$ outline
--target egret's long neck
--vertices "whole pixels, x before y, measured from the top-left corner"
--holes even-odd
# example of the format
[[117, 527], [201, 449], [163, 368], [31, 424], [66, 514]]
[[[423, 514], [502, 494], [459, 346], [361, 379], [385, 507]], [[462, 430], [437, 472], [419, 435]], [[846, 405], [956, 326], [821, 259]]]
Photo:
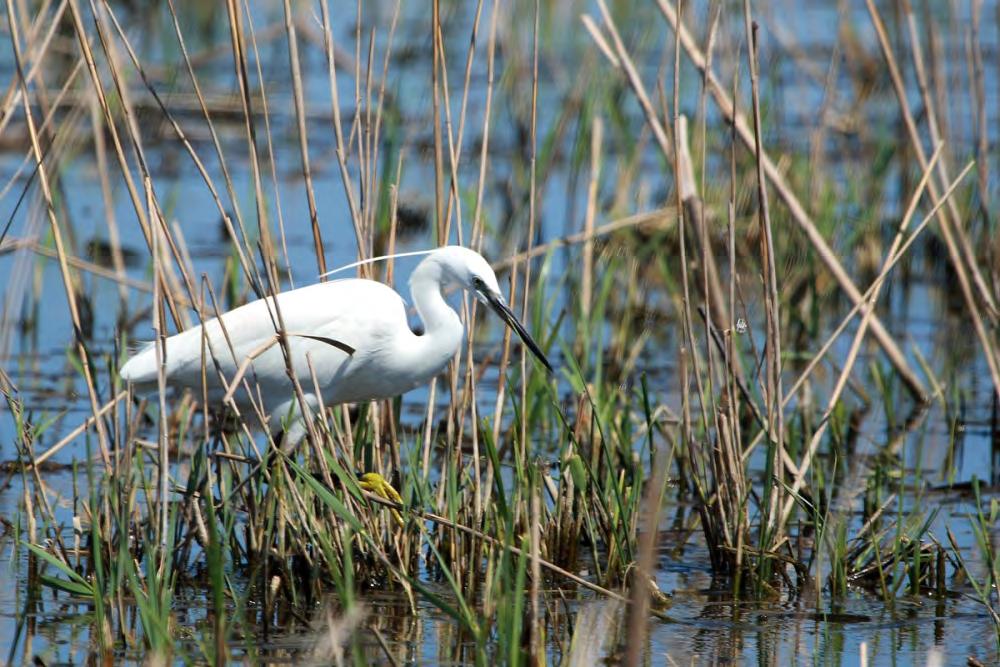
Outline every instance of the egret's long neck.
[[425, 336], [430, 336], [444, 329], [462, 328], [456, 312], [446, 302], [441, 293], [441, 287], [443, 280], [440, 267], [433, 260], [429, 259], [421, 263], [414, 271], [410, 280], [411, 297], [425, 328]]
[[431, 258], [427, 258], [415, 269], [410, 280], [411, 297], [424, 326], [424, 334], [415, 338], [410, 362], [413, 368], [419, 368], [422, 374], [430, 377], [440, 372], [459, 349], [464, 331], [458, 315], [445, 301], [441, 292], [443, 278], [441, 266]]

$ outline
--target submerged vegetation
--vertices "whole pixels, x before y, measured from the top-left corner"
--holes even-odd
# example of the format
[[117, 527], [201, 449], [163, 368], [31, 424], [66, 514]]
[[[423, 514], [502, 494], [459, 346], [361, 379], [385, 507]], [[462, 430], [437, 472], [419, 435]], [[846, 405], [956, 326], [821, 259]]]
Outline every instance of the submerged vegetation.
[[[12, 597], [0, 599], [12, 663], [66, 659], [132, 659], [173, 662], [304, 660], [355, 664], [428, 662], [566, 664], [744, 661], [891, 662], [899, 649], [876, 641], [884, 627], [933, 619], [929, 640], [912, 642], [907, 659], [992, 662], [1000, 658], [999, 289], [990, 96], [998, 94], [981, 26], [990, 12], [868, 0], [865, 10], [795, 8], [783, 19], [779, 2], [397, 2], [261, 7], [232, 0], [219, 7], [168, 0], [143, 13], [130, 3], [45, 0], [5, 5], [10, 83], [0, 102], [2, 163], [0, 386], [4, 399], [0, 545]], [[234, 393], [256, 394], [252, 367], [233, 383], [225, 405], [211, 405], [196, 392], [135, 395], [116, 372], [138, 341], [182, 330], [245, 302], [310, 282], [341, 263], [449, 243], [481, 249], [556, 370], [546, 375], [508, 332], [491, 329], [473, 299], [460, 303], [468, 341], [460, 357], [425, 389], [391, 401], [327, 407], [310, 415], [308, 436], [291, 452], [276, 447], [260, 410], [239, 411]], [[810, 645], [742, 639], [778, 617], [811, 628]], [[357, 274], [402, 286], [411, 264], [401, 258], [358, 267]], [[72, 620], [73, 638], [60, 642], [39, 631], [40, 616], [52, 609]], [[664, 573], [681, 565], [705, 576], [688, 589]], [[836, 24], [836, 35], [798, 29], [803, 20]], [[964, 643], [944, 640], [947, 624], [961, 624]], [[699, 638], [672, 645], [659, 628]]]

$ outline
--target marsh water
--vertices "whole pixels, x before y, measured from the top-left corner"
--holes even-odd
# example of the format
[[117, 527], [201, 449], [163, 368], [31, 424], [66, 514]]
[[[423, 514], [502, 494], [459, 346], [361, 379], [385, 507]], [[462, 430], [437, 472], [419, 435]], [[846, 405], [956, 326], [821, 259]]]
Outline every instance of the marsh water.
[[[971, 569], [984, 568], [973, 530], [973, 480], [978, 480], [986, 508], [1000, 486], [1000, 419], [990, 377], [940, 247], [928, 243], [887, 289], [879, 310], [913, 362], [926, 358], [943, 387], [928, 406], [916, 406], [874, 347], [866, 345], [856, 378], [855, 409], [839, 501], [849, 521], [861, 521], [861, 499], [849, 490], [870, 469], [883, 466], [902, 479], [901, 515], [917, 507], [933, 518], [928, 534], [945, 545], [949, 529]], [[815, 586], [762, 601], [734, 600], [729, 582], [714, 578], [694, 507], [678, 501], [665, 509], [657, 539], [656, 581], [673, 599], [666, 618], [651, 620], [647, 663], [859, 665], [964, 664], [971, 655], [986, 665], [999, 661], [994, 621], [966, 587], [944, 597], [899, 594], [888, 604], [872, 590], [852, 587], [846, 596], [830, 596], [820, 576]], [[887, 245], [888, 234], [859, 232], [901, 215], [914, 178], [893, 161], [900, 138], [898, 110], [862, 3], [775, 2], [759, 7], [766, 147], [789, 158], [785, 170], [806, 169], [818, 126], [826, 128], [824, 177], [838, 196], [827, 231], [853, 271], [864, 270], [864, 242]], [[605, 206], [598, 223], [671, 205], [672, 180], [642, 124], [642, 112], [628, 92], [606, 83], [616, 76], [581, 25], [580, 14], [597, 12], [590, 2], [543, 3], [540, 38], [538, 136], [545, 147], [538, 199], [538, 243], [581, 230], [587, 193], [581, 118], [592, 86], [619, 100], [620, 130], [609, 132], [604, 167], [614, 176], [600, 194]], [[69, 355], [73, 337], [57, 263], [30, 245], [52, 246], [43, 205], [34, 193], [24, 118], [15, 116], [2, 134], [0, 223], [12, 222], [0, 248], [0, 360], [35, 422], [50, 421], [34, 448], [43, 452], [91, 415], [86, 389]], [[149, 258], [129, 200], [120, 184], [103, 194], [86, 104], [67, 98], [58, 122], [74, 124], [58, 153], [59, 201], [73, 254], [110, 270], [108, 217], [116, 219], [132, 285], [123, 296], [116, 283], [92, 272], [81, 272], [88, 350], [104, 369], [123, 325], [135, 339], [151, 338]], [[0, 424], [0, 649], [11, 664], [81, 664], [94, 658], [89, 609], [62, 596], [28, 600], [25, 551], [16, 545], [25, 510], [13, 415], [3, 411]], [[384, 131], [383, 160], [389, 173], [403, 156], [398, 203], [409, 224], [396, 249], [421, 249], [433, 245], [433, 120], [429, 91], [431, 47], [424, 3], [403, 2], [386, 83], [394, 112]], [[501, 3], [494, 116], [485, 204], [491, 227], [486, 252], [495, 260], [518, 251], [515, 242], [503, 242], [509, 221], [525, 216], [525, 82], [531, 43], [531, 2]], [[310, 284], [318, 274], [301, 169], [282, 9], [263, 2], [249, 12], [258, 41], [289, 260], [286, 287]], [[194, 272], [224, 286], [236, 265], [212, 197], [144, 87], [132, 81], [148, 162], [168, 219], [182, 230]], [[353, 261], [355, 248], [335, 153], [328, 74], [315, 7], [297, 6], [314, 190], [330, 268]], [[246, 212], [253, 210], [254, 185], [240, 116], [226, 114], [239, 106], [224, 12], [205, 3], [176, 3], [227, 157], [234, 188]], [[359, 596], [382, 637], [360, 636], [368, 660], [382, 661], [382, 640], [401, 664], [473, 663], [473, 650], [448, 616], [420, 600], [415, 615], [401, 593], [369, 590]], [[177, 115], [211, 174], [220, 168], [181, 65], [165, 2], [147, 10], [124, 2], [114, 5], [166, 105]], [[974, 115], [966, 66], [969, 2], [922, 9], [918, 19], [940, 21], [939, 44], [953, 97], [947, 109], [956, 156], [975, 152]], [[682, 344], [677, 305], [665, 288], [648, 308], [648, 337], [635, 371], [623, 384], [645, 380], [656, 402], [678, 409], [682, 399], [676, 349]], [[623, 604], [583, 591], [567, 597], [551, 591], [548, 660], [559, 664], [577, 627], [612, 639], [625, 619]], [[643, 76], [671, 90], [672, 33], [654, 6], [616, 4], [615, 12]], [[364, 3], [360, 32], [365, 46], [354, 51], [358, 27], [353, 3], [331, 3], [334, 36], [346, 59], [366, 54], [370, 30], [375, 40], [374, 78], [379, 79], [394, 2]], [[315, 640], [303, 619], [292, 618], [230, 647], [234, 659], [290, 661]], [[458, 110], [475, 3], [441, 3], [453, 107]], [[72, 539], [73, 463], [87, 458], [88, 440], [83, 435], [56, 454], [39, 473]], [[993, 141], [1000, 121], [998, 6], [988, 1], [978, 42], [986, 66], [986, 125]], [[812, 305], [815, 333], [784, 343], [789, 378], [847, 311], [850, 303], [833, 295]], [[178, 659], [193, 655], [208, 633], [207, 600], [190, 590], [177, 595]], [[598, 239], [596, 273], [650, 261], [662, 252], [626, 232]], [[576, 297], [576, 284], [565, 279], [579, 264], [578, 248], [555, 249], [540, 280], [558, 308]], [[471, 67], [465, 150], [478, 152], [487, 78], [484, 56]], [[721, 152], [706, 159], [707, 200], [724, 211], [729, 162]], [[717, 49], [718, 68], [729, 73], [740, 54], [741, 24], [728, 17]], [[78, 57], [71, 36], [57, 34], [46, 67], [61, 82]], [[419, 388], [404, 397], [403, 430], [419, 430], [429, 393]], [[682, 57], [682, 111], [697, 119], [699, 79]], [[812, 389], [819, 406], [851, 341], [848, 334], [833, 347], [831, 365]], [[338, 81], [345, 123], [349, 125], [357, 90], [347, 65]], [[708, 131], [716, 147], [729, 145], [717, 110], [708, 104]], [[501, 327], [489, 321], [476, 348], [485, 357], [495, 351]], [[478, 385], [484, 410], [495, 402], [496, 368]], [[17, 80], [5, 22], [0, 71]], [[622, 648], [611, 640], [597, 643], [595, 658], [616, 663]], [[686, 17], [699, 36], [707, 30], [708, 10], [697, 6]], [[394, 282], [403, 293], [413, 260], [400, 260]], [[858, 91], [859, 69], [871, 65], [871, 90]], [[990, 192], [997, 194], [996, 151], [990, 146]], [[745, 307], [752, 324], [763, 318], [752, 298]], [[111, 398], [106, 372], [97, 383], [102, 400]], [[1000, 548], [1000, 527], [991, 525], [988, 540]], [[968, 225], [980, 231], [996, 221], [976, 218]], [[474, 175], [479, 161], [469, 159], [461, 168]], [[141, 654], [122, 652], [116, 658], [140, 662]], [[246, 285], [236, 285], [234, 297], [248, 298]], [[791, 262], [782, 271], [812, 271]], [[879, 3], [893, 17], [894, 3]]]

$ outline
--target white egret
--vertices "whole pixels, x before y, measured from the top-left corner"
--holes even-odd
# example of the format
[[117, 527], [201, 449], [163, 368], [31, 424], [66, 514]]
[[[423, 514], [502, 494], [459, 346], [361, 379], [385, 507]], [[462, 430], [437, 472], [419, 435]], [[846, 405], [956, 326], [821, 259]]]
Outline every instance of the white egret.
[[[297, 379], [310, 410], [318, 410], [321, 397], [326, 406], [395, 397], [425, 383], [442, 371], [459, 350], [465, 332], [458, 315], [445, 301], [441, 289], [454, 285], [469, 291], [498, 314], [550, 372], [552, 368], [544, 354], [506, 304], [492, 268], [479, 253], [457, 245], [430, 250], [410, 276], [411, 296], [425, 331], [417, 336], [409, 327], [403, 299], [386, 284], [364, 279], [345, 279], [311, 285], [276, 295], [291, 361], [288, 365], [276, 340], [277, 317], [273, 296], [251, 302], [165, 340], [165, 377], [167, 386], [200, 390], [205, 381], [209, 400], [219, 402], [227, 395], [214, 364], [230, 384], [245, 373], [260, 400], [272, 433], [280, 433], [285, 417], [293, 418], [285, 432], [286, 445], [301, 439], [305, 431], [288, 368]], [[120, 370], [120, 376], [142, 391], [155, 390], [158, 370], [157, 351], [151, 344], [130, 358]], [[242, 390], [231, 395], [242, 409], [252, 404]], [[208, 367], [203, 375], [203, 359]]]

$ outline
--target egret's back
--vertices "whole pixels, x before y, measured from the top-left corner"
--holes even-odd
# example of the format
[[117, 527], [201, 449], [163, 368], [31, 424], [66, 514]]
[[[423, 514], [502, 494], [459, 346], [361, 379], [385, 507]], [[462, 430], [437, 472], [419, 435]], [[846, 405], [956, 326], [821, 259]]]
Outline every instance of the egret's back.
[[[266, 408], [287, 402], [292, 389], [284, 356], [279, 345], [275, 344], [261, 352], [275, 337], [279, 311], [287, 333], [292, 371], [307, 392], [313, 391], [312, 377], [317, 377], [323, 397], [332, 402], [350, 401], [359, 391], [372, 390], [370, 379], [356, 377], [372, 360], [382, 357], [401, 332], [409, 333], [404, 305], [399, 295], [386, 285], [369, 280], [351, 279], [317, 284], [278, 294], [276, 311], [271, 297], [254, 301], [171, 337], [166, 340], [166, 378], [169, 385], [201, 389], [204, 377], [211, 399], [219, 399], [224, 392], [218, 371], [230, 382], [239, 368], [251, 355], [257, 355], [245, 376], [252, 387], [259, 386]], [[156, 349], [150, 345], [131, 358], [120, 370], [121, 377], [141, 387], [155, 385], [157, 378]], [[355, 350], [352, 355], [327, 341], [336, 341]]]

